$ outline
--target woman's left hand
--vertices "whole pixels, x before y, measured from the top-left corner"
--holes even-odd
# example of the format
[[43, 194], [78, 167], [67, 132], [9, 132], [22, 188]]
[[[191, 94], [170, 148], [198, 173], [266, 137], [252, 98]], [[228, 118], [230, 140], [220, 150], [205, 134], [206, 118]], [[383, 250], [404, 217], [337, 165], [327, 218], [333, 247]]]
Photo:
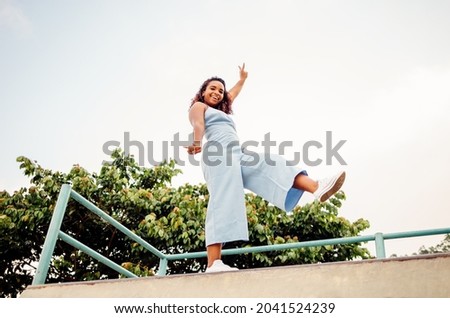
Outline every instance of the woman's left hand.
[[248, 72], [245, 69], [245, 64], [244, 62], [242, 66], [239, 66], [240, 74], [240, 79], [242, 80], [246, 80], [247, 76], [248, 76]]

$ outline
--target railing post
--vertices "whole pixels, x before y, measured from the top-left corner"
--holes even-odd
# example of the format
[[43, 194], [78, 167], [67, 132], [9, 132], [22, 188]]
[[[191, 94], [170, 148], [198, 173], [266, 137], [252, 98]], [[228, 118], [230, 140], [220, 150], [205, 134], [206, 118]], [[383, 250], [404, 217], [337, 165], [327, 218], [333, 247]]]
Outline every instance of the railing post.
[[168, 258], [160, 258], [159, 268], [157, 274], [159, 276], [165, 276], [167, 271]]
[[379, 233], [375, 233], [375, 238], [376, 254], [377, 258], [382, 259], [386, 258], [385, 249], [385, 247], [383, 233], [377, 232]]
[[33, 280], [32, 285], [40, 285], [44, 284], [48, 273], [50, 263], [54, 250], [62, 222], [70, 195], [71, 191], [71, 184], [63, 184], [60, 191], [56, 204], [49, 227], [40, 258], [37, 270]]

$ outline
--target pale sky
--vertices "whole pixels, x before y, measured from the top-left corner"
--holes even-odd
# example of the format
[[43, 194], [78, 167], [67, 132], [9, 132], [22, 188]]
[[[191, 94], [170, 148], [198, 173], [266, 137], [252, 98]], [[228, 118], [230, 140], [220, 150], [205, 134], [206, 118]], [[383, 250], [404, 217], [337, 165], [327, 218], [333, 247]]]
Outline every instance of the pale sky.
[[[125, 135], [145, 145], [145, 157], [149, 151], [154, 160], [162, 160], [163, 143], [172, 141], [177, 133], [184, 140], [191, 131], [186, 113], [191, 99], [206, 78], [216, 75], [225, 78], [229, 89], [238, 79], [238, 65], [245, 62], [249, 75], [243, 91], [234, 104], [235, 120], [241, 141], [262, 141], [268, 132], [275, 142], [291, 141], [293, 145], [284, 155], [290, 160], [309, 141], [318, 141], [325, 146], [309, 153], [310, 159], [324, 159], [317, 167], [299, 163], [314, 178], [322, 178], [343, 169], [347, 171], [347, 181], [343, 188], [348, 197], [339, 213], [351, 221], [361, 218], [369, 220], [372, 226], [362, 234], [387, 233], [450, 227], [449, 197], [450, 163], [450, 1], [381, 0], [377, 1], [247, 1], [243, 0], [211, 1], [34, 1], [0, 0], [0, 93], [1, 124], [0, 189], [11, 192], [29, 184], [15, 159], [22, 155], [34, 160], [46, 168], [67, 173], [74, 164], [79, 164], [92, 172], [98, 172], [103, 160], [109, 159], [102, 146], [109, 141], [120, 142], [123, 149]], [[438, 244], [444, 236], [386, 241], [386, 254], [411, 254], [421, 247]], [[204, 182], [201, 168], [188, 163], [188, 155], [181, 149], [184, 174], [174, 180], [174, 186]], [[332, 131], [333, 146], [341, 140], [347, 140], [338, 152], [347, 164], [343, 165], [334, 159], [329, 166], [325, 162], [326, 131]], [[305, 195], [299, 204], [311, 201], [313, 196]], [[373, 242], [366, 246], [373, 252]], [[169, 146], [169, 157], [175, 152]]]

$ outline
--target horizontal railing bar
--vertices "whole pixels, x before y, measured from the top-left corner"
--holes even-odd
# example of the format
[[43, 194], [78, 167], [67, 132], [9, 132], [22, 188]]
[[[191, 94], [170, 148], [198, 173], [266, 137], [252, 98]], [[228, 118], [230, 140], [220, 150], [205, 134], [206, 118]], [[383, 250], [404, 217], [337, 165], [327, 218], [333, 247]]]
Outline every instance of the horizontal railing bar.
[[[247, 247], [230, 249], [222, 249], [222, 255], [249, 254], [247, 253], [267, 252], [283, 250], [290, 249], [296, 249], [306, 247], [313, 247], [331, 245], [346, 244], [371, 241], [375, 239], [375, 235], [366, 235], [368, 236], [363, 236], [340, 238], [328, 239], [311, 241], [279, 244]], [[206, 252], [194, 252], [190, 253], [183, 253], [179, 254], [167, 255], [168, 260], [175, 260], [191, 258], [197, 258], [206, 256]]]
[[383, 234], [384, 239], [391, 239], [406, 238], [424, 236], [448, 234], [450, 233], [450, 228], [441, 228], [437, 229], [433, 229], [423, 230], [411, 231], [403, 232], [391, 233]]
[[58, 235], [60, 239], [80, 250], [114, 270], [123, 275], [130, 278], [137, 278], [138, 276], [127, 270], [121, 266], [113, 262], [104, 256], [95, 251], [67, 234], [61, 231], [60, 230]]
[[[186, 253], [172, 254], [166, 255], [166, 258], [170, 261], [185, 259], [191, 259], [198, 258], [202, 258], [207, 256], [207, 252], [205, 251], [201, 251], [203, 252], [190, 252]], [[222, 252], [222, 256], [223, 254], [223, 252], [227, 251], [227, 249], [223, 249]]]
[[[231, 255], [252, 253], [276, 251], [309, 247], [315, 247], [319, 246], [343, 244], [359, 243], [371, 241], [375, 241], [375, 235], [368, 235], [364, 236], [348, 237], [312, 241], [289, 243], [270, 245], [248, 247], [231, 249], [222, 249], [222, 255]], [[446, 234], [450, 233], [450, 228], [442, 228], [438, 229], [434, 229], [415, 231], [382, 234], [385, 240], [391, 239], [406, 238], [412, 237], [433, 235]], [[190, 253], [185, 253], [166, 255], [168, 260], [175, 260], [197, 258], [205, 257], [207, 252], [192, 252]]]
[[103, 219], [108, 222], [120, 231], [136, 242], [140, 244], [149, 251], [156, 255], [157, 257], [162, 258], [166, 258], [166, 255], [161, 252], [137, 235], [121, 224], [109, 215], [96, 206], [94, 204], [87, 200], [75, 191], [71, 189], [71, 197], [78, 202]]

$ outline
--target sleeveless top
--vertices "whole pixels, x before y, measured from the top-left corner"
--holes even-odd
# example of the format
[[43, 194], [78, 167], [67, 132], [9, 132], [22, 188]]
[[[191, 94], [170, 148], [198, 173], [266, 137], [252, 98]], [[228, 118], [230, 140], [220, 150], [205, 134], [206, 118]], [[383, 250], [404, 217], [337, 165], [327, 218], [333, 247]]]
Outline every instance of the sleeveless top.
[[239, 142], [239, 140], [234, 122], [230, 115], [227, 114], [222, 111], [216, 109], [208, 106], [205, 112], [205, 136], [208, 141], [213, 142], [218, 142], [225, 145], [231, 142]]

